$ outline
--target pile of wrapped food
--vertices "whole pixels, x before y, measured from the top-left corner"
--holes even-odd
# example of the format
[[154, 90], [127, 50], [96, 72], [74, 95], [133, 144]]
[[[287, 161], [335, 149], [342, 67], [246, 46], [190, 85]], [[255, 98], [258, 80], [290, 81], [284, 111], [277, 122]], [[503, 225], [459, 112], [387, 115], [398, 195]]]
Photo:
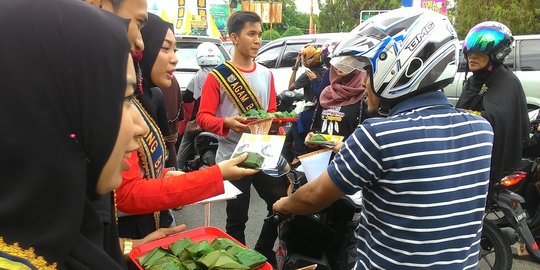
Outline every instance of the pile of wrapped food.
[[148, 270], [204, 270], [208, 269], [221, 270], [232, 269], [243, 270], [255, 269], [264, 264], [268, 260], [263, 255], [254, 250], [244, 248], [228, 238], [217, 238], [210, 243], [205, 240], [195, 243], [189, 238], [183, 238], [169, 245], [167, 249], [158, 247], [137, 259], [141, 266]]
[[260, 109], [259, 110], [253, 109], [251, 109], [240, 115], [248, 119], [257, 119], [278, 118], [295, 118], [299, 115], [294, 111], [289, 112], [285, 111], [280, 111], [272, 113], [270, 113], [264, 110]]

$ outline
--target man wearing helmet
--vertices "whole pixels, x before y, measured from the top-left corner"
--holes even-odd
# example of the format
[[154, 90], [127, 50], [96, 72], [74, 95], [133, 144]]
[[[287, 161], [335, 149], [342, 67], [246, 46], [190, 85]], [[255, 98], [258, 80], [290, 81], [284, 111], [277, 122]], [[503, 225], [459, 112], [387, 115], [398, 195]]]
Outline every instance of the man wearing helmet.
[[[315, 94], [315, 90], [317, 90], [325, 69], [322, 62], [322, 49], [320, 45], [311, 44], [307, 44], [300, 50], [295, 64], [292, 68], [293, 71], [289, 81], [289, 91], [303, 88], [305, 105], [304, 111], [299, 114], [299, 121], [293, 124], [292, 128], [287, 132], [287, 136], [284, 148], [284, 155], [289, 160], [296, 156], [302, 155], [308, 151], [302, 142], [310, 128], [312, 122], [314, 110], [314, 106], [317, 102], [319, 93]], [[297, 71], [301, 62], [307, 70], [296, 79], [297, 75]]]
[[497, 181], [505, 175], [519, 167], [522, 155], [522, 149], [528, 142], [529, 122], [525, 95], [521, 84], [519, 80], [510, 69], [503, 65], [503, 61], [510, 52], [513, 38], [509, 28], [498, 22], [489, 21], [480, 23], [472, 28], [464, 40], [463, 51], [467, 64], [468, 70], [472, 71], [473, 75], [465, 81], [463, 91], [455, 107], [472, 111], [488, 120], [494, 129], [494, 138], [490, 177], [492, 181]]
[[348, 139], [323, 174], [291, 195], [276, 202], [273, 207], [275, 212], [287, 214], [309, 214], [319, 211], [344, 195], [363, 191], [363, 208], [357, 233], [359, 258], [355, 269], [474, 269], [478, 263], [479, 245], [489, 180], [489, 168], [493, 133], [489, 123], [483, 118], [455, 109], [440, 90], [452, 81], [457, 68], [456, 55], [458, 41], [455, 31], [445, 16], [425, 9], [403, 8], [372, 17], [352, 32], [349, 40], [343, 40], [336, 49], [336, 56], [353, 56], [364, 63], [367, 74], [366, 89], [368, 96], [376, 94], [389, 112], [386, 118], [370, 118], [364, 121]]
[[202, 131], [196, 122], [196, 116], [198, 111], [200, 99], [202, 92], [202, 87], [209, 72], [222, 62], [219, 49], [214, 43], [208, 42], [203, 42], [197, 47], [196, 54], [197, 62], [200, 68], [188, 84], [182, 96], [183, 102], [186, 103], [190, 103], [194, 102], [191, 115], [185, 115], [189, 120], [181, 143], [179, 147], [177, 158], [177, 168], [184, 171], [187, 158], [192, 155], [194, 151], [193, 147], [194, 143], [194, 138]]

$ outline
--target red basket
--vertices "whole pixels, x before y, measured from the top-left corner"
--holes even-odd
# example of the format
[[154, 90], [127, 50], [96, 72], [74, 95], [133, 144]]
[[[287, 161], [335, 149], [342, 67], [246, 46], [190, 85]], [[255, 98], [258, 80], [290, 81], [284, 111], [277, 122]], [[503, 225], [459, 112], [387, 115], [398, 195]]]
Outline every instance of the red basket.
[[[155, 248], [159, 247], [166, 248], [172, 243], [176, 242], [177, 240], [189, 237], [193, 242], [199, 242], [203, 240], [210, 242], [219, 237], [224, 238], [228, 238], [232, 240], [236, 243], [245, 248], [247, 248], [231, 236], [224, 232], [220, 229], [215, 227], [201, 227], [186, 231], [153, 241], [139, 246], [135, 248], [130, 252], [129, 256], [139, 269], [144, 270], [144, 269], [140, 264], [137, 259], [142, 256], [149, 252]], [[260, 267], [256, 270], [273, 270], [272, 266], [267, 262]]]

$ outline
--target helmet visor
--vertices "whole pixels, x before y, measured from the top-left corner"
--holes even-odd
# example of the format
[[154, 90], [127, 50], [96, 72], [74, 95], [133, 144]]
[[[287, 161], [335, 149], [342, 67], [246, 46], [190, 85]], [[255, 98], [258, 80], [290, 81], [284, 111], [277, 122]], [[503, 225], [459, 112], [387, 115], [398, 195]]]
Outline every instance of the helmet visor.
[[348, 56], [345, 56], [335, 57], [330, 60], [330, 64], [342, 74], [348, 74], [354, 71], [355, 70], [363, 70], [366, 65], [366, 63], [361, 61], [357, 58], [356, 57], [347, 55]]
[[493, 48], [498, 46], [505, 38], [505, 35], [500, 30], [493, 27], [487, 26], [479, 26], [472, 29], [467, 36], [464, 42], [464, 51], [470, 52], [489, 53]]

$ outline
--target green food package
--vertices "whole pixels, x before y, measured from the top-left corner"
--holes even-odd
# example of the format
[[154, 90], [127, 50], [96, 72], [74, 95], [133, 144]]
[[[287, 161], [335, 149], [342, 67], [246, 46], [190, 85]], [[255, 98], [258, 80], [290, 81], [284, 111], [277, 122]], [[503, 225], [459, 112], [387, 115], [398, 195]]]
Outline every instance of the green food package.
[[290, 112], [289, 113], [290, 117], [293, 118], [298, 116], [298, 115], [296, 111], [292, 111]]
[[187, 261], [182, 261], [182, 266], [183, 266], [185, 270], [203, 270], [204, 268], [198, 265], [195, 261], [191, 260], [185, 260]]
[[169, 249], [173, 255], [178, 256], [183, 250], [184, 252], [185, 247], [186, 247], [191, 245], [195, 243], [189, 238], [184, 238], [182, 239], [177, 241], [169, 245]]
[[274, 115], [275, 118], [285, 118], [283, 116], [283, 112], [275, 112]]
[[180, 253], [176, 255], [179, 259], [181, 261], [189, 260], [193, 260], [193, 259], [189, 253], [184, 249], [184, 250], [180, 252]]
[[230, 247], [233, 246], [237, 246], [237, 244], [235, 242], [228, 238], [223, 238], [217, 237], [219, 238], [214, 239], [211, 244], [212, 248], [214, 248], [214, 250], [225, 250]]
[[170, 254], [167, 254], [167, 255], [163, 257], [156, 261], [146, 269], [149, 270], [184, 270], [178, 258]]
[[141, 265], [145, 267], [146, 268], [154, 264], [154, 263], [168, 254], [170, 254], [168, 252], [160, 247], [159, 247], [152, 250], [146, 254], [138, 258], [137, 259]]
[[248, 168], [256, 169], [260, 168], [263, 164], [265, 159], [262, 155], [256, 152], [251, 152], [245, 151], [247, 152], [240, 152], [233, 155], [233, 159], [234, 158], [245, 153], [248, 153], [248, 157], [242, 163], [238, 164], [238, 166]]
[[214, 250], [208, 242], [209, 241], [204, 240], [189, 246], [185, 247], [185, 249], [193, 259], [198, 259], [205, 255], [205, 254], [209, 253]]
[[229, 253], [229, 254], [234, 256], [239, 253], [246, 250], [246, 249], [238, 245], [234, 245], [236, 246], [231, 246], [226, 249], [226, 252]]
[[220, 255], [213, 265], [212, 265], [207, 269], [212, 270], [212, 269], [219, 270], [227, 270], [231, 269], [238, 270], [246, 270], [251, 269], [248, 267], [243, 265], [238, 262], [230, 255], [227, 252], [223, 251], [219, 251]]
[[325, 137], [324, 136], [320, 134], [317, 134], [310, 138], [310, 141], [319, 142], [323, 141], [327, 141]]
[[248, 267], [251, 269], [253, 269], [263, 264], [267, 261], [266, 257], [255, 250], [244, 250], [235, 255], [236, 259], [243, 265]]
[[243, 114], [241, 115], [247, 118], [257, 118], [258, 114], [259, 114], [257, 110], [253, 109], [251, 109], [247, 111]]
[[206, 268], [210, 268], [218, 259], [221, 255], [221, 251], [219, 250], [215, 250], [205, 255], [199, 259], [198, 258], [197, 263], [204, 265]]

